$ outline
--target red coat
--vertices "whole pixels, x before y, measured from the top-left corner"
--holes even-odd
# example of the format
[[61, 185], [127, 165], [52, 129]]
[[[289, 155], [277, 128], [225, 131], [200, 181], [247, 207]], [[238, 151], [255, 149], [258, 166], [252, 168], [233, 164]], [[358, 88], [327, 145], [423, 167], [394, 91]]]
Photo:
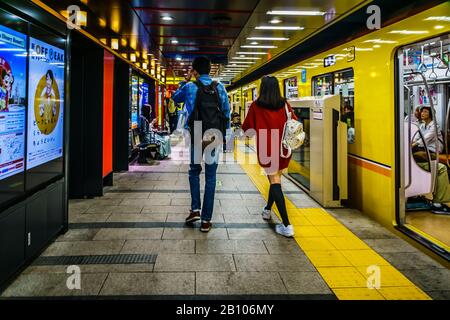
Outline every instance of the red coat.
[[[282, 158], [280, 154], [281, 142], [283, 133], [283, 129], [287, 119], [285, 108], [273, 109], [260, 106], [253, 102], [243, 123], [242, 128], [245, 132], [250, 129], [256, 130], [256, 140], [258, 159], [260, 166], [264, 168], [269, 175], [288, 167], [290, 158]], [[298, 120], [292, 109], [288, 102], [288, 108], [292, 114], [293, 119]], [[282, 153], [286, 154], [285, 148]]]

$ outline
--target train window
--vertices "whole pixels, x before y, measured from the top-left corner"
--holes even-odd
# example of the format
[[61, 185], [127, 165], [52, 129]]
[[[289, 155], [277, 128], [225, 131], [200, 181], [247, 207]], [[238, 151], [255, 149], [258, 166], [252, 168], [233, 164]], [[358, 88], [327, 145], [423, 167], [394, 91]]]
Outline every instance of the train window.
[[341, 120], [347, 124], [348, 128], [348, 143], [353, 144], [355, 141], [354, 102], [354, 74], [353, 69], [347, 69], [345, 70], [318, 76], [313, 78], [313, 96], [319, 96], [339, 94], [341, 97]]

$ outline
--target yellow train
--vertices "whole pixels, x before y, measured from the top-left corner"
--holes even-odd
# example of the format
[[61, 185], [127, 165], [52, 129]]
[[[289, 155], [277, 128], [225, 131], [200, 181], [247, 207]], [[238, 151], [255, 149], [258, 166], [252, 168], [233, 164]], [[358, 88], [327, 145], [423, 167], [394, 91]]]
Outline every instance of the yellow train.
[[[342, 118], [349, 126], [348, 167], [349, 206], [358, 209], [408, 239], [419, 248], [428, 248], [430, 254], [448, 261], [450, 252], [450, 216], [445, 203], [450, 202], [450, 185], [447, 173], [449, 166], [448, 148], [450, 96], [450, 2], [446, 2], [347, 43], [295, 64], [274, 74], [280, 81], [280, 87], [288, 98], [334, 94], [340, 94], [342, 98], [341, 109]], [[258, 81], [246, 85], [229, 93], [234, 110], [240, 112], [243, 120], [248, 106], [255, 98], [259, 85]], [[303, 186], [308, 178], [308, 150], [302, 149], [295, 155], [288, 174]], [[435, 121], [430, 124], [428, 119], [416, 119], [415, 110], [418, 117], [427, 112]], [[425, 122], [425, 129], [431, 129], [431, 136], [425, 137], [419, 126]]]

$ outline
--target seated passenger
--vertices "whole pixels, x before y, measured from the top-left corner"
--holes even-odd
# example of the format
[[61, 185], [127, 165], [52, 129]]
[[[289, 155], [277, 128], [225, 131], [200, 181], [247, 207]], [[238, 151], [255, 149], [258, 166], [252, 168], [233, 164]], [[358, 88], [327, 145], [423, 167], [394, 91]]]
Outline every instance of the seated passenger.
[[[441, 132], [438, 125], [438, 137], [437, 150], [436, 149], [435, 125], [432, 116], [430, 106], [421, 107], [420, 113], [422, 122], [420, 123], [419, 128], [423, 137], [423, 141], [420, 135], [416, 136], [412, 145], [414, 154], [426, 151], [424, 141], [425, 141], [427, 147], [431, 154], [435, 154], [438, 150], [440, 154], [443, 150], [443, 146]], [[433, 193], [433, 198], [430, 204], [430, 208], [433, 213], [440, 214], [450, 214], [450, 208], [444, 202], [450, 202], [450, 187], [448, 179], [447, 168], [444, 164], [438, 163], [438, 167], [436, 188]], [[418, 165], [425, 170], [429, 170], [429, 162], [422, 162], [418, 161]]]
[[[440, 130], [439, 125], [437, 125], [438, 137], [438, 141], [436, 142], [436, 131], [435, 125], [431, 111], [431, 108], [427, 106], [423, 106], [420, 113], [422, 122], [420, 124], [419, 128], [423, 138], [419, 135], [416, 135], [412, 144], [413, 152], [426, 151], [424, 142], [424, 140], [428, 149], [431, 153], [436, 153], [437, 150], [440, 154], [443, 150], [443, 144]], [[437, 149], [435, 148], [437, 143]]]

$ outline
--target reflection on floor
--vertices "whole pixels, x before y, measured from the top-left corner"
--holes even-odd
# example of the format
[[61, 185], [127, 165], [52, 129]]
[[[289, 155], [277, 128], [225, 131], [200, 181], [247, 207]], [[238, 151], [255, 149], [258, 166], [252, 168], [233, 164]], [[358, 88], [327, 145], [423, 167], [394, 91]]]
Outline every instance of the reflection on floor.
[[444, 243], [445, 245], [450, 246], [450, 216], [434, 214], [430, 212], [426, 211], [417, 211], [413, 212], [406, 212], [406, 223], [411, 225], [435, 238], [440, 241]]

